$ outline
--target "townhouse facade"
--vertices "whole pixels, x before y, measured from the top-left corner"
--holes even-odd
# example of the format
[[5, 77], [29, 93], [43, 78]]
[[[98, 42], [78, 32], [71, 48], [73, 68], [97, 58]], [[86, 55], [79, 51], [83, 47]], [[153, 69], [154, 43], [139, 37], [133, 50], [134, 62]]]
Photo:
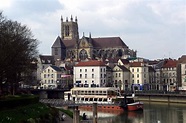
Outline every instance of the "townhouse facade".
[[117, 65], [113, 68], [112, 76], [113, 74], [113, 86], [116, 87], [117, 87], [121, 90], [130, 90], [131, 85], [130, 80], [130, 73], [129, 68], [128, 70], [125, 66]]
[[130, 79], [132, 83], [132, 85], [131, 89], [134, 90], [149, 90], [149, 68], [147, 64], [148, 63], [142, 62], [131, 62], [130, 65], [130, 74], [131, 72], [130, 77], [132, 79]]
[[46, 69], [45, 68], [41, 74], [41, 78], [40, 87], [44, 89], [51, 89], [62, 88], [66, 86], [68, 84], [66, 80], [63, 79], [64, 76], [66, 76], [66, 71], [64, 67], [59, 67], [52, 65], [50, 67], [49, 65]]
[[186, 90], [186, 61], [182, 63], [180, 63], [181, 69], [181, 81], [182, 87], [181, 85], [181, 90]]
[[[182, 59], [182, 60], [165, 59], [157, 61], [153, 63], [141, 60], [118, 59], [117, 62], [112, 63], [112, 65], [108, 64], [110, 61], [104, 62], [106, 61], [93, 60], [78, 62], [73, 67], [72, 73], [67, 73], [62, 72], [56, 73], [62, 75], [61, 78], [49, 78], [54, 75], [47, 76], [43, 74], [51, 74], [46, 72], [49, 71], [44, 69], [50, 69], [46, 66], [51, 66], [52, 63], [47, 60], [42, 60], [42, 62], [47, 64], [40, 65], [39, 69], [43, 68], [43, 72], [40, 73], [40, 83], [42, 88], [51, 88], [49, 87], [56, 88], [60, 85], [54, 82], [58, 81], [64, 83], [64, 82], [69, 83], [73, 86], [88, 87], [103, 87], [107, 86], [112, 87], [117, 87], [121, 90], [152, 90], [173, 91], [178, 89], [181, 90], [186, 90], [186, 60]], [[65, 84], [68, 86], [70, 84]], [[64, 64], [63, 68], [66, 65]], [[48, 70], [51, 71], [53, 70]]]
[[[149, 74], [149, 84], [148, 82], [149, 86], [149, 90], [157, 90], [159, 87], [158, 83], [156, 81], [156, 72], [154, 68], [150, 66], [148, 68], [149, 72], [148, 70]], [[157, 75], [159, 75], [158, 73]], [[147, 84], [147, 83], [146, 82], [146, 84]]]
[[55, 64], [54, 59], [54, 57], [50, 55], [39, 55], [38, 59], [37, 60], [37, 80], [39, 84], [41, 80], [41, 73], [44, 72], [42, 71], [48, 67], [48, 66], [53, 65]]
[[163, 90], [168, 91], [173, 91], [177, 89], [178, 88], [177, 81], [177, 60], [167, 59], [169, 60], [165, 60], [164, 64], [161, 69], [161, 74], [160, 78], [161, 76], [161, 81], [163, 85]]
[[178, 59], [177, 70], [177, 78], [179, 79], [177, 79], [179, 87], [179, 90], [186, 90], [186, 55], [184, 55]]

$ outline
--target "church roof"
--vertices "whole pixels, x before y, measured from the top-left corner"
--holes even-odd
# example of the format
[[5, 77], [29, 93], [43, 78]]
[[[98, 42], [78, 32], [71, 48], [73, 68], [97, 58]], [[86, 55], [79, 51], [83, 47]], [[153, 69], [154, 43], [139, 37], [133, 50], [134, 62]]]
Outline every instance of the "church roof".
[[65, 48], [65, 45], [59, 36], [58, 36], [55, 41], [53, 45], [52, 44], [52, 49], [54, 47], [58, 47]]
[[73, 48], [75, 45], [76, 41], [74, 40], [63, 40], [64, 45], [65, 43], [66, 48]]
[[103, 38], [91, 38], [93, 39], [92, 42], [94, 47], [106, 47], [104, 48], [109, 47], [128, 47], [121, 39], [120, 37], [105, 37]]
[[[97, 48], [101, 48], [114, 47], [127, 47], [128, 49], [128, 46], [122, 41], [120, 37], [101, 37], [99, 38], [92, 38], [91, 42], [92, 42], [93, 47]], [[63, 42], [67, 48], [73, 48], [75, 45], [76, 41], [74, 40], [63, 40]], [[84, 37], [88, 40], [90, 39], [88, 37]]]

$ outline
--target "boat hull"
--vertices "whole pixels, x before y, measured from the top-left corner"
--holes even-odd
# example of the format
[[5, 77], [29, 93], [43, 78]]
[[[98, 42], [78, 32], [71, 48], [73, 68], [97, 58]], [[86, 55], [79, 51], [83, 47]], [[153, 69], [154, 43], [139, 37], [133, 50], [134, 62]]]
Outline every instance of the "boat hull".
[[[104, 108], [99, 108], [96, 110], [100, 113], [105, 114], [103, 113], [108, 114], [108, 113], [111, 114], [115, 115], [119, 115], [125, 112], [123, 111], [125, 110], [114, 110], [107, 108], [108, 109]], [[79, 107], [79, 110], [83, 112], [84, 111], [91, 111], [91, 113], [93, 109], [91, 108], [93, 107], [88, 107], [88, 108], [84, 106], [82, 107], [83, 106]]]
[[135, 102], [137, 103], [132, 103], [127, 105], [127, 107], [128, 111], [132, 111], [143, 110], [143, 103], [139, 102]]
[[[119, 111], [124, 111], [124, 109], [118, 105], [98, 105], [97, 108], [99, 110], [106, 110]], [[79, 106], [79, 108], [84, 109], [92, 109], [92, 105], [82, 105], [84, 106]]]

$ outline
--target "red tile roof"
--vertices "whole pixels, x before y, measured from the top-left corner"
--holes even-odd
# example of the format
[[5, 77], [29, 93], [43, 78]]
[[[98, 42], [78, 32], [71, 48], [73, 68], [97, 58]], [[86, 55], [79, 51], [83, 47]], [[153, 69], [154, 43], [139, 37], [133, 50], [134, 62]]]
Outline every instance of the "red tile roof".
[[171, 68], [176, 67], [178, 61], [176, 60], [169, 59], [171, 60], [166, 60], [163, 66], [163, 68]]
[[104, 63], [104, 62], [96, 60], [89, 60], [91, 61], [79, 62], [76, 66], [75, 64], [76, 67], [81, 66], [106, 66]]
[[130, 67], [140, 67], [145, 63], [142, 62], [130, 62]]

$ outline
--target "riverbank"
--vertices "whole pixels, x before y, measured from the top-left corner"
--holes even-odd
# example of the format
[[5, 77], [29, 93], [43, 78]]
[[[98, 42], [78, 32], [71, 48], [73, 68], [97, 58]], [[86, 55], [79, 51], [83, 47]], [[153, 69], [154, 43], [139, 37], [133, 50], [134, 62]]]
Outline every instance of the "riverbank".
[[148, 102], [157, 102], [172, 103], [184, 103], [182, 104], [186, 103], [186, 95], [178, 95], [164, 94], [155, 94], [157, 95], [153, 94], [138, 94], [135, 96], [137, 96], [139, 100], [143, 102], [143, 101]]

